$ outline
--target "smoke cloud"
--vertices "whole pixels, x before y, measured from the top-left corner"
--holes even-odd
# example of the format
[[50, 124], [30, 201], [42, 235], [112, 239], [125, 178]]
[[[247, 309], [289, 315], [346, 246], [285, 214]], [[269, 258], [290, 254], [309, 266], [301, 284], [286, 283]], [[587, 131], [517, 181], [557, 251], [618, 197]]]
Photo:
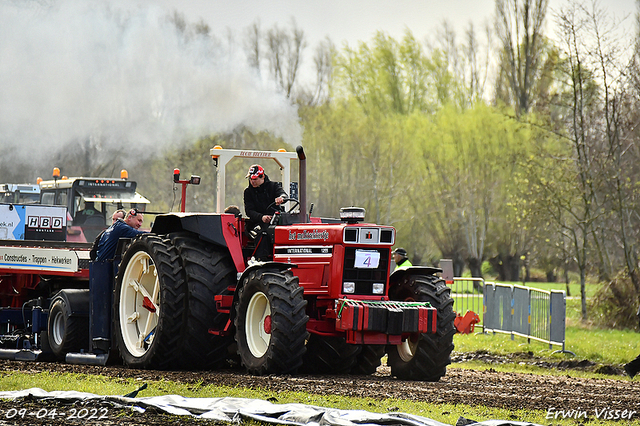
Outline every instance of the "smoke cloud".
[[216, 132], [227, 132], [242, 126], [255, 131], [266, 131], [294, 146], [301, 140], [301, 132], [296, 109], [273, 84], [263, 80], [249, 67], [240, 49], [221, 42], [215, 37], [180, 30], [168, 17], [173, 12], [152, 7], [118, 6], [99, 1], [67, 0], [50, 3], [0, 0], [0, 153], [6, 168], [7, 158], [15, 164], [26, 160], [43, 161], [69, 147], [69, 143], [85, 144], [90, 140], [107, 157], [118, 151], [129, 157], [157, 153], [167, 146]]

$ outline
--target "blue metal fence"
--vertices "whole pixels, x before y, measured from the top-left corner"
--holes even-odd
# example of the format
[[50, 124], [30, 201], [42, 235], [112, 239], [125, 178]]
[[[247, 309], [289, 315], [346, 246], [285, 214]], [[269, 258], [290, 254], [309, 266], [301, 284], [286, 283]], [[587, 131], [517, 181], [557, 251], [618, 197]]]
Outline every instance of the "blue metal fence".
[[483, 308], [483, 328], [485, 332], [503, 333], [510, 334], [512, 339], [517, 336], [548, 343], [551, 350], [554, 345], [562, 346], [561, 352], [570, 352], [565, 350], [566, 304], [566, 296], [564, 291], [558, 290], [542, 290], [524, 286], [492, 283], [485, 283], [484, 287]]

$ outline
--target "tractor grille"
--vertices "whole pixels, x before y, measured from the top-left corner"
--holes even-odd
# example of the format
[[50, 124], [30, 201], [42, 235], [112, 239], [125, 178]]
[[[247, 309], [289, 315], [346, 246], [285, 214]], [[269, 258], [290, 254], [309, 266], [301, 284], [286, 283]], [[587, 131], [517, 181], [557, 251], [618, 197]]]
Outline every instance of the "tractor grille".
[[[386, 284], [388, 275], [389, 263], [389, 249], [371, 248], [360, 247], [356, 248], [352, 247], [346, 247], [345, 252], [343, 275], [343, 281], [355, 283], [355, 295], [373, 295], [372, 287], [374, 283], [381, 283]], [[380, 254], [380, 260], [377, 268], [354, 268], [356, 249], [362, 249], [370, 251], [378, 251]]]

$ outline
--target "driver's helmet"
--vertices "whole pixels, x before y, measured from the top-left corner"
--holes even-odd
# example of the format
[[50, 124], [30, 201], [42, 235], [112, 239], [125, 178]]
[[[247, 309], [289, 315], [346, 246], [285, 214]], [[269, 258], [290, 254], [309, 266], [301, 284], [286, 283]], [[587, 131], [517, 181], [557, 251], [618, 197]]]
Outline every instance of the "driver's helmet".
[[250, 167], [248, 172], [245, 178], [256, 179], [264, 177], [265, 172], [264, 171], [264, 170], [260, 165], [256, 164]]

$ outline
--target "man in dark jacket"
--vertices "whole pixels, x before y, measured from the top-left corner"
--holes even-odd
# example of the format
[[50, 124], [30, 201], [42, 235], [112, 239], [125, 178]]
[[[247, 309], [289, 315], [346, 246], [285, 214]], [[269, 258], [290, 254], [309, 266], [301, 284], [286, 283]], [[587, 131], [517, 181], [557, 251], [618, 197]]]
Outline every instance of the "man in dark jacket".
[[104, 261], [113, 259], [120, 238], [132, 238], [145, 232], [139, 230], [143, 222], [143, 213], [132, 208], [126, 215], [124, 219], [117, 219], [102, 235], [98, 243], [96, 261]]
[[[287, 195], [280, 184], [276, 182], [270, 181], [263, 168], [260, 165], [256, 164], [251, 166], [246, 176], [249, 180], [249, 184], [244, 193], [244, 202], [245, 212], [249, 219], [248, 226], [250, 230], [259, 225], [262, 231], [267, 229], [270, 222], [274, 214]], [[253, 256], [257, 259], [266, 259], [271, 253], [271, 245], [263, 232], [256, 239], [256, 249]]]
[[[106, 229], [97, 235], [95, 239], [92, 247], [90, 253], [90, 260], [95, 261], [97, 257], [97, 252], [98, 246], [102, 236], [106, 230]], [[122, 209], [118, 209], [113, 213], [112, 218], [112, 224], [119, 220], [124, 220], [126, 215], [126, 211]]]

